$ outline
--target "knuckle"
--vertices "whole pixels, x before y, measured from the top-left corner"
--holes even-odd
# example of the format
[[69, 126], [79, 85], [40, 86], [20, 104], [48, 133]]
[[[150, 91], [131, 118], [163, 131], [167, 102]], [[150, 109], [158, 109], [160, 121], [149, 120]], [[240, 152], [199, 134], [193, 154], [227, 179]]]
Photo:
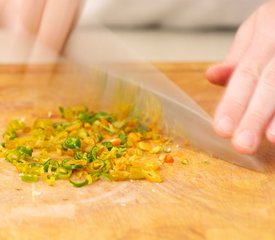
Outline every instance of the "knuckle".
[[223, 111], [224, 111], [228, 113], [234, 114], [236, 116], [243, 112], [246, 107], [246, 104], [244, 102], [237, 98], [225, 98], [222, 105]]
[[271, 69], [273, 70], [269, 70], [263, 73], [263, 77], [261, 81], [261, 83], [268, 87], [269, 88], [271, 88], [271, 90], [275, 90], [275, 69]]
[[230, 102], [227, 102], [235, 109], [244, 109], [245, 107], [245, 106], [244, 102], [237, 98], [234, 98], [230, 99]]
[[262, 125], [268, 121], [267, 116], [264, 114], [263, 113], [260, 109], [256, 109], [249, 111], [247, 114], [247, 119], [246, 117], [247, 121], [248, 121], [255, 127], [253, 128], [258, 128], [262, 126]]
[[251, 82], [251, 84], [257, 85], [256, 84], [260, 74], [259, 73], [258, 68], [250, 66], [244, 66], [239, 69], [239, 74], [240, 78]]

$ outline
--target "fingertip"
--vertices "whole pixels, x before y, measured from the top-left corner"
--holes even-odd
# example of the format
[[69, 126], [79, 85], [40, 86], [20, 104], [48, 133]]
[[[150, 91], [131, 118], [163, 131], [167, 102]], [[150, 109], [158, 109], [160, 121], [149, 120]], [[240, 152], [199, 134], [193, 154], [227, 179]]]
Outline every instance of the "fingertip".
[[225, 85], [230, 77], [234, 70], [234, 66], [233, 64], [221, 63], [219, 64], [218, 64], [211, 66], [207, 69], [205, 74], [207, 78], [211, 83], [219, 85]]
[[269, 142], [273, 144], [275, 144], [275, 136], [273, 135], [267, 134], [267, 136], [266, 136]]
[[223, 116], [216, 119], [214, 123], [214, 129], [216, 133], [220, 136], [224, 138], [228, 138], [232, 137], [234, 130], [234, 123], [233, 119], [228, 116]]
[[257, 151], [255, 150], [254, 150], [242, 147], [243, 146], [238, 145], [233, 142], [232, 143], [234, 148], [238, 153], [242, 154], [251, 155], [255, 153]]
[[275, 129], [274, 131], [270, 130], [269, 129], [266, 133], [266, 137], [270, 143], [271, 142], [273, 144], [275, 144]]
[[267, 129], [265, 133], [267, 140], [273, 144], [275, 144], [275, 116], [273, 116], [272, 120], [271, 120]]
[[239, 131], [233, 136], [232, 143], [234, 147], [239, 153], [244, 154], [252, 154], [256, 152], [258, 148], [261, 139], [260, 138], [260, 137], [250, 130], [246, 129]]
[[219, 73], [218, 75], [219, 71], [220, 66], [221, 67], [220, 65], [222, 64], [219, 64], [211, 66], [206, 70], [205, 74], [207, 78], [210, 82], [215, 84], [219, 82], [220, 78]]

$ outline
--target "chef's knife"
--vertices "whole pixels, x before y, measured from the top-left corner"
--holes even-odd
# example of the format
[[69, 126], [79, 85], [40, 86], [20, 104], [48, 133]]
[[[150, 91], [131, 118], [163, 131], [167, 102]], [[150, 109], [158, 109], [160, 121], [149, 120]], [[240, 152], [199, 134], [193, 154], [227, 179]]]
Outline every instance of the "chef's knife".
[[[275, 154], [270, 145], [265, 145], [257, 154], [252, 156], [239, 154], [234, 150], [229, 141], [219, 138], [212, 129], [212, 120], [210, 116], [187, 95], [183, 91], [151, 65], [140, 58], [122, 41], [118, 38], [110, 31], [105, 28], [96, 26], [88, 31], [75, 30], [68, 42], [65, 53], [68, 59], [72, 60], [79, 65], [87, 69], [92, 67], [104, 72], [106, 85], [105, 96], [117, 95], [115, 86], [117, 81], [121, 85], [135, 85], [146, 94], [139, 93], [139, 104], [143, 104], [147, 106], [147, 113], [154, 112], [156, 104], [149, 105], [150, 95], [155, 97], [159, 101], [161, 108], [163, 120], [165, 122], [166, 130], [171, 133], [180, 132], [181, 137], [187, 138], [195, 147], [204, 151], [211, 155], [235, 164], [248, 168], [261, 171], [265, 168], [266, 164], [269, 160], [274, 159]], [[102, 80], [99, 78], [93, 85], [100, 85]], [[130, 97], [124, 100], [126, 105]]]

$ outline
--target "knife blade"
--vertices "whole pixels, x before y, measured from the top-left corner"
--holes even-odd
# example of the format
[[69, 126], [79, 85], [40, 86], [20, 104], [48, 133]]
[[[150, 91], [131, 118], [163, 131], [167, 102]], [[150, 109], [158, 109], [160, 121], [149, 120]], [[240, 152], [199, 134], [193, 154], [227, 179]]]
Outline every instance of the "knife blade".
[[[145, 62], [125, 43], [118, 38], [109, 30], [101, 26], [97, 26], [87, 31], [76, 30], [72, 35], [67, 44], [65, 52], [67, 59], [72, 60], [79, 65], [87, 69], [91, 68], [98, 69], [104, 73], [107, 82], [104, 96], [112, 96], [117, 94], [114, 86], [118, 84], [123, 85], [124, 93], [119, 94], [126, 95], [130, 85], [135, 86], [139, 89], [139, 93], [131, 100], [140, 106], [148, 106], [147, 115], [155, 111], [155, 105], [148, 105], [151, 96], [154, 96], [160, 104], [164, 124], [166, 132], [170, 134], [181, 133], [176, 137], [187, 138], [193, 146], [211, 155], [243, 167], [259, 171], [266, 169], [266, 165], [275, 155], [272, 150], [272, 147], [266, 144], [262, 149], [266, 149], [252, 156], [240, 154], [234, 150], [229, 141], [219, 138], [213, 130], [211, 117], [196, 103], [192, 99], [170, 80], [156, 69], [150, 64]], [[124, 99], [126, 105], [131, 97]], [[99, 86], [100, 78], [98, 83], [92, 83]], [[139, 113], [143, 116], [145, 111]]]

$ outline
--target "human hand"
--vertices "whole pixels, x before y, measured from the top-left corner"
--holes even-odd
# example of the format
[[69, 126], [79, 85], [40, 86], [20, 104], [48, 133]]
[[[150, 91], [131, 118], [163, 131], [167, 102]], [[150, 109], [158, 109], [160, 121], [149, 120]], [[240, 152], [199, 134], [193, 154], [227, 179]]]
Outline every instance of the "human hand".
[[45, 46], [55, 52], [60, 52], [73, 26], [81, 4], [81, 0], [0, 0], [0, 23], [1, 28], [15, 33], [19, 36], [18, 41], [20, 41], [20, 34], [25, 34], [35, 36], [35, 43]]
[[226, 138], [232, 138], [232, 142], [235, 148], [241, 153], [250, 154], [255, 152], [258, 148], [264, 136], [272, 143], [275, 144], [275, 27], [275, 1], [269, 1], [256, 10], [240, 27], [237, 33], [232, 47], [228, 55], [223, 63], [211, 67], [207, 70], [206, 75], [210, 82], [221, 85], [227, 85], [224, 95], [216, 111], [214, 119], [214, 128], [219, 135]]

